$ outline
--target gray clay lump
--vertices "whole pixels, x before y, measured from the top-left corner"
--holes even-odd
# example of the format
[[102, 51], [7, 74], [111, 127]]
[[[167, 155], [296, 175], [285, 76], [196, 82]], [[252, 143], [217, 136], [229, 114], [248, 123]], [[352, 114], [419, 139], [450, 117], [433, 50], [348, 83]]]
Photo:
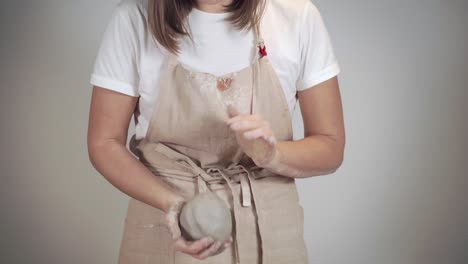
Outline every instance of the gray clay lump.
[[187, 202], [182, 209], [180, 216], [180, 222], [182, 231], [185, 232], [188, 240], [197, 240], [209, 235], [216, 240], [225, 241], [229, 238], [232, 230], [232, 222], [231, 213], [224, 201], [215, 194], [210, 191], [205, 192], [197, 195]]

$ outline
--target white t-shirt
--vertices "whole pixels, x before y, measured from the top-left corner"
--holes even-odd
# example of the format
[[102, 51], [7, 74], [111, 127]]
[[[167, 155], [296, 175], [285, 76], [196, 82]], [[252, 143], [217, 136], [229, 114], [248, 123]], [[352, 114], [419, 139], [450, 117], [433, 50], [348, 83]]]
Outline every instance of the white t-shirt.
[[[160, 70], [168, 63], [168, 51], [154, 41], [146, 21], [147, 15], [147, 0], [122, 0], [115, 8], [103, 36], [90, 79], [91, 84], [132, 96], [140, 96], [139, 107], [140, 114], [136, 119], [136, 138], [139, 139], [145, 136], [159, 91]], [[340, 71], [326, 27], [319, 11], [313, 3], [308, 0], [269, 0], [262, 21], [260, 29], [267, 49], [269, 59], [278, 76], [288, 103], [291, 116], [297, 103], [296, 93], [312, 87], [337, 75]], [[241, 32], [225, 20], [227, 13], [207, 13], [194, 8], [188, 16], [188, 21], [194, 41], [194, 45], [187, 37], [181, 39], [179, 61], [184, 67], [194, 71], [210, 73], [216, 75], [222, 75], [240, 70], [249, 66], [252, 62], [256, 50], [253, 30]]]

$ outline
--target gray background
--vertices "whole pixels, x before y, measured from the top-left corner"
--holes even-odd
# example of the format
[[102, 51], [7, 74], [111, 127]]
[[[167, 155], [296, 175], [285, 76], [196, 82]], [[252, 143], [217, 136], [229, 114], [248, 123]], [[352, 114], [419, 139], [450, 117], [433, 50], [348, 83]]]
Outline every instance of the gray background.
[[[336, 173], [297, 181], [305, 212], [305, 235], [311, 261], [315, 264], [411, 264], [468, 263], [468, 214], [467, 197], [468, 129], [466, 101], [468, 97], [468, 0], [431, 0], [357, 1], [316, 0], [316, 4], [323, 16], [330, 33], [342, 70], [339, 77], [344, 108], [347, 138], [345, 161]], [[9, 0], [1, 2], [0, 28], [1, 36], [1, 81], [0, 114], [1, 118], [0, 263], [116, 263], [128, 197], [118, 191], [93, 169], [88, 159], [86, 144], [86, 135], [91, 89], [88, 80], [103, 30], [117, 1]], [[297, 115], [295, 121], [295, 138], [302, 137], [301, 118]]]

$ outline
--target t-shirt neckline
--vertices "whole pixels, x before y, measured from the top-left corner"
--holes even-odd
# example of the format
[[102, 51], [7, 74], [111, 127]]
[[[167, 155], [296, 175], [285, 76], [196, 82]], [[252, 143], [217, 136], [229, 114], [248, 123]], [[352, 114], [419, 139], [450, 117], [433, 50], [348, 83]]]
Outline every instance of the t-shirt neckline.
[[199, 18], [211, 20], [222, 20], [226, 18], [230, 15], [230, 12], [216, 13], [214, 13], [203, 11], [195, 7], [193, 7], [191, 11], [192, 14], [191, 15], [197, 18]]

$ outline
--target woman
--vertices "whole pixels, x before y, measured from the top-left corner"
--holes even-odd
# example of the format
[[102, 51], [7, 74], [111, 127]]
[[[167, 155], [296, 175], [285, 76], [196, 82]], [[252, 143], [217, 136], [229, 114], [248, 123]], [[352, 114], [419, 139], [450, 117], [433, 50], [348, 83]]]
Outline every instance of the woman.
[[[157, 0], [124, 0], [117, 6], [102, 40], [91, 79], [93, 87], [88, 136], [89, 157], [96, 169], [113, 185], [131, 197], [120, 250], [119, 263], [308, 263], [303, 233], [303, 213], [296, 190], [295, 179], [333, 173], [342, 163], [345, 139], [342, 111], [337, 76], [340, 70], [325, 26], [318, 10], [309, 0]], [[186, 202], [200, 192], [213, 192], [224, 201], [231, 211], [234, 223], [232, 236], [225, 241], [215, 241], [210, 237], [188, 242], [179, 225], [179, 215]], [[293, 141], [291, 118], [297, 100], [300, 104], [304, 123], [305, 138]], [[130, 141], [130, 151], [126, 148], [127, 132], [133, 114], [137, 131]]]

